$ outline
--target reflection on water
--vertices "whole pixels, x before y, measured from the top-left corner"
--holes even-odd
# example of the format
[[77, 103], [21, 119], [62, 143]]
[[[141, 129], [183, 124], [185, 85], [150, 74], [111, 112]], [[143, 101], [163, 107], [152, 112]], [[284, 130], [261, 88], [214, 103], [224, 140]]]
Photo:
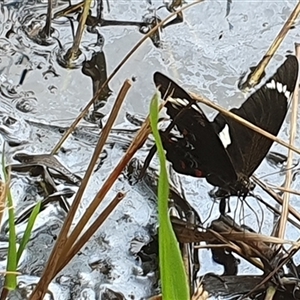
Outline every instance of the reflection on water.
[[[67, 70], [61, 63], [65, 54], [72, 45], [81, 7], [80, 1], [69, 6], [66, 1], [53, 1], [52, 24], [46, 31], [46, 37], [40, 34], [45, 28], [46, 20], [47, 1], [1, 1], [0, 6], [0, 133], [10, 144], [9, 155], [18, 151], [29, 153], [49, 153], [65, 129], [93, 96], [109, 75], [142, 36], [153, 26], [177, 6], [177, 0], [166, 6], [160, 1], [110, 1], [110, 8], [99, 0], [92, 8], [80, 48], [82, 54], [74, 64], [76, 68]], [[127, 123], [126, 115], [146, 115], [154, 88], [152, 78], [154, 71], [161, 71], [174, 78], [189, 90], [201, 93], [225, 107], [239, 106], [245, 96], [237, 90], [236, 84], [241, 74], [259, 61], [296, 4], [296, 0], [272, 2], [218, 1], [206, 1], [186, 11], [145, 44], [140, 48], [98, 97], [98, 101], [94, 108], [101, 117], [104, 123], [118, 91], [125, 79], [135, 77], [134, 82], [117, 122], [119, 126], [135, 130], [139, 127]], [[138, 236], [150, 237], [149, 226], [156, 223], [156, 203], [150, 200], [154, 197], [145, 186], [131, 187], [124, 178], [120, 178], [105, 200], [103, 207], [112, 199], [116, 191], [127, 190], [127, 196], [95, 236], [63, 272], [55, 284], [49, 287], [56, 299], [77, 299], [81, 296], [95, 298], [113, 294], [119, 297], [140, 299], [153, 294], [156, 281], [154, 274], [141, 271], [141, 262], [128, 251], [132, 240]], [[20, 277], [20, 291], [30, 291], [42, 271], [64, 216], [55, 203], [50, 203], [38, 218], [35, 234], [20, 268], [24, 276]], [[72, 172], [82, 176], [86, 168], [99, 134], [99, 128], [86, 123], [64, 145], [64, 150], [57, 155]], [[79, 213], [83, 212], [107, 176], [114, 168], [130, 142], [134, 133], [114, 134], [105, 149], [105, 156], [100, 162], [81, 205]], [[193, 179], [182, 177], [187, 198], [202, 215], [207, 215], [212, 206], [207, 193], [210, 189], [208, 185]], [[298, 37], [297, 30], [292, 30], [273, 59], [281, 62], [288, 50], [292, 50]], [[29, 176], [16, 175], [12, 180], [14, 198], [18, 205], [24, 184]], [[201, 267], [202, 274], [215, 269], [207, 253], [201, 252], [207, 264]], [[90, 261], [100, 261], [109, 267], [109, 272], [90, 268]], [[267, 174], [273, 172], [272, 166], [264, 164], [257, 174]], [[272, 216], [266, 212], [264, 216], [266, 223], [271, 223]], [[147, 151], [140, 151], [136, 157], [144, 159]], [[20, 234], [24, 229], [24, 224], [19, 224], [17, 229]], [[253, 214], [249, 208], [244, 208], [246, 216]], [[248, 273], [257, 271], [253, 268], [246, 266]], [[280, 136], [286, 136], [286, 123]], [[274, 181], [282, 182], [282, 178], [278, 174]], [[275, 71], [274, 64], [266, 71]], [[260, 213], [256, 203], [252, 208]], [[206, 113], [212, 112], [204, 107]], [[157, 160], [152, 165], [157, 167]]]

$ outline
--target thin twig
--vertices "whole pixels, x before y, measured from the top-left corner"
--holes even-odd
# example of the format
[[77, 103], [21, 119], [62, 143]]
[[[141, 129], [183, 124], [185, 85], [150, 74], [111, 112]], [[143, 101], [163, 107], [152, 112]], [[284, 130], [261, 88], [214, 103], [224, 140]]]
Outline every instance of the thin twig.
[[295, 195], [300, 196], [300, 191], [292, 190], [293, 189], [288, 189], [284, 187], [277, 186], [270, 184], [268, 184], [269, 187], [273, 189], [281, 192], [284, 193], [294, 194]]

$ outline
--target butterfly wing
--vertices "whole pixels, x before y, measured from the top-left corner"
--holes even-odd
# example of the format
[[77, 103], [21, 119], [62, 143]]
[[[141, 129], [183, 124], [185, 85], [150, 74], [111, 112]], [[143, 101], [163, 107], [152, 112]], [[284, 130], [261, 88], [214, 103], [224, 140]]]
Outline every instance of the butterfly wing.
[[225, 186], [230, 182], [234, 182], [238, 179], [231, 161], [221, 141], [203, 112], [197, 104], [185, 91], [169, 78], [160, 73], [156, 72], [154, 75], [154, 82], [159, 89], [163, 98], [169, 100], [166, 104], [167, 113], [174, 122], [174, 127], [170, 132], [166, 131], [161, 131], [161, 135], [164, 148], [166, 152], [167, 159], [172, 163], [174, 169], [179, 173], [199, 177], [206, 177], [207, 181], [216, 186]]
[[[241, 117], [266, 131], [274, 135], [278, 134], [286, 115], [288, 106], [288, 101], [294, 90], [297, 81], [298, 73], [298, 61], [295, 56], [289, 55], [285, 61], [277, 70], [275, 74], [259, 89], [255, 92], [237, 109], [233, 109], [230, 111]], [[219, 113], [213, 121], [213, 126], [218, 134], [222, 132], [227, 124], [229, 129], [228, 131], [230, 143], [226, 149], [237, 173], [243, 174], [249, 177], [254, 172], [268, 152], [273, 142], [273, 141], [251, 130], [230, 118], [226, 117]]]

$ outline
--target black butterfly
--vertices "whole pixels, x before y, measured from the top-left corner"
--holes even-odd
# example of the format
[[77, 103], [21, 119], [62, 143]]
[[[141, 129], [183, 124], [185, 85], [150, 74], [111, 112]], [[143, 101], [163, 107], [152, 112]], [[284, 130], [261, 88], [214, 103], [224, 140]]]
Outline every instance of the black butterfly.
[[[250, 183], [249, 178], [258, 167], [272, 145], [273, 141], [251, 130], [230, 118], [219, 113], [211, 123], [197, 104], [179, 85], [157, 71], [154, 75], [154, 81], [164, 99], [168, 99], [166, 105], [167, 113], [172, 121], [168, 129], [160, 132], [167, 159], [171, 162], [174, 169], [179, 173], [196, 177], [205, 177], [210, 184], [219, 187], [229, 195], [246, 195], [249, 191]], [[295, 87], [298, 75], [298, 59], [290, 54], [278, 69], [274, 76], [269, 79], [263, 86], [256, 91], [238, 108], [231, 109], [230, 111], [268, 132], [276, 136], [286, 116], [289, 100]]]

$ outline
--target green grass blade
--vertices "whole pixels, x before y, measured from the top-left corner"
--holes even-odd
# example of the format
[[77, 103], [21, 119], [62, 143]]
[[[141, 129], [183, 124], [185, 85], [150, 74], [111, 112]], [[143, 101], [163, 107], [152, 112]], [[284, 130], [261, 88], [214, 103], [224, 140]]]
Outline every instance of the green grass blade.
[[[13, 201], [10, 190], [8, 185], [7, 192], [7, 204], [9, 208], [8, 214], [9, 218], [9, 246], [7, 260], [7, 272], [17, 272], [17, 244], [16, 240], [15, 221], [15, 214], [13, 206]], [[4, 286], [9, 290], [15, 290], [17, 283], [17, 278], [15, 274], [8, 273], [5, 277], [5, 281]], [[6, 183], [10, 180], [9, 175], [5, 167], [5, 152], [3, 147], [2, 158], [2, 171]]]
[[159, 260], [161, 281], [163, 300], [190, 300], [188, 282], [178, 243], [174, 232], [173, 231], [168, 212], [169, 184], [168, 176], [166, 166], [166, 159], [160, 136], [158, 129], [158, 116], [159, 112], [158, 108], [159, 96], [157, 92], [151, 100], [150, 111], [150, 122], [158, 153], [160, 164], [160, 170], [158, 186], [158, 204], [159, 226]]
[[41, 201], [39, 201], [35, 206], [28, 220], [28, 222], [23, 236], [17, 253], [17, 263], [18, 263], [23, 252], [30, 238], [32, 230], [33, 227], [36, 219], [40, 211], [41, 203]]

